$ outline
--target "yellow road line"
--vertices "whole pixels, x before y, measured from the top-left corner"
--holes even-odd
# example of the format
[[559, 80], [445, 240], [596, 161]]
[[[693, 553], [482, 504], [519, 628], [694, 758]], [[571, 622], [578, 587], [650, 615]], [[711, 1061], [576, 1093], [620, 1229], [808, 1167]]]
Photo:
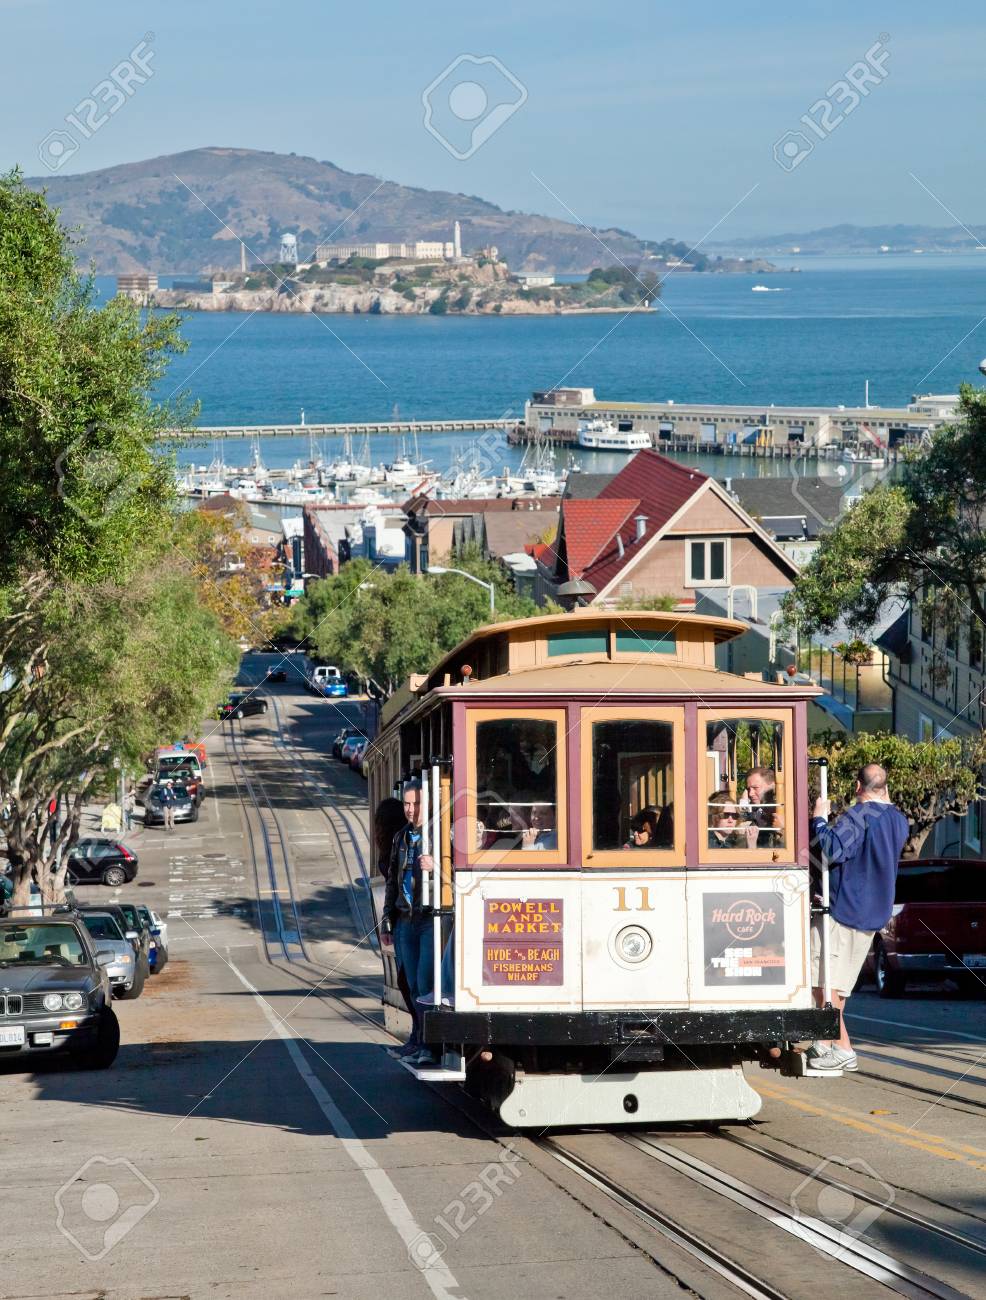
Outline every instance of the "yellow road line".
[[[766, 1087], [758, 1082], [755, 1089], [763, 1096], [778, 1100], [807, 1113], [827, 1118], [858, 1131], [870, 1133], [942, 1158], [963, 1163], [978, 1170], [986, 1170], [986, 1151], [949, 1140], [936, 1135], [909, 1129], [903, 1125], [869, 1116], [862, 1118], [860, 1113], [843, 1106], [830, 1105], [826, 1107], [796, 1099], [784, 1092]], [[969, 1159], [969, 1155], [982, 1157], [982, 1160]]]

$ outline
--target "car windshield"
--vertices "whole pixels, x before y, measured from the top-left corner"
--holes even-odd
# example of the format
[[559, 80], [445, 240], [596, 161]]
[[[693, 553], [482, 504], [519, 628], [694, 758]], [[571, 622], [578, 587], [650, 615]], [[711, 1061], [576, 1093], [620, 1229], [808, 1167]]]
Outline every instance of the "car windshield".
[[124, 937], [116, 920], [111, 915], [88, 915], [84, 917], [86, 927], [92, 936], [97, 939], [123, 941]]
[[192, 756], [186, 753], [171, 755], [164, 755], [159, 758], [159, 769], [171, 769], [183, 767], [193, 767], [196, 763], [196, 759]]
[[34, 924], [28, 923], [0, 927], [0, 966], [19, 965], [73, 965], [84, 964], [88, 959], [78, 933], [73, 925], [44, 923]]
[[[188, 791], [186, 786], [178, 782], [175, 782], [168, 785], [171, 790], [177, 799], [188, 798]], [[161, 792], [163, 787], [159, 786], [155, 786], [152, 791], [150, 797], [157, 800], [160, 800]]]

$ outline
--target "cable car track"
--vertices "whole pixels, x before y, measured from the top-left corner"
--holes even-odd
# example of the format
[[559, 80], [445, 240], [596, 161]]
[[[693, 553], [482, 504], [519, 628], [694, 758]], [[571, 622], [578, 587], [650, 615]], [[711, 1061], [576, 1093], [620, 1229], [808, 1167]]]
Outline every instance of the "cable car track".
[[281, 826], [262, 782], [250, 773], [242, 744], [243, 738], [238, 722], [231, 721], [224, 737], [227, 754], [245, 816], [256, 884], [259, 926], [268, 960], [282, 959], [289, 963], [309, 960], [298, 913], [287, 847]]
[[[707, 1190], [734, 1203], [846, 1266], [913, 1300], [968, 1300], [968, 1294], [933, 1278], [823, 1220], [801, 1215], [780, 1199], [668, 1143], [669, 1135], [628, 1134], [611, 1135]], [[682, 1221], [616, 1180], [583, 1157], [563, 1147], [557, 1138], [535, 1138], [536, 1145], [573, 1172], [748, 1295], [771, 1297], [785, 1294], [756, 1276], [726, 1252]], [[964, 1248], [979, 1257], [986, 1256], [986, 1244], [894, 1204], [887, 1205], [875, 1197], [837, 1179], [818, 1174], [809, 1167], [729, 1135], [719, 1134], [774, 1164], [851, 1195], [938, 1238]]]

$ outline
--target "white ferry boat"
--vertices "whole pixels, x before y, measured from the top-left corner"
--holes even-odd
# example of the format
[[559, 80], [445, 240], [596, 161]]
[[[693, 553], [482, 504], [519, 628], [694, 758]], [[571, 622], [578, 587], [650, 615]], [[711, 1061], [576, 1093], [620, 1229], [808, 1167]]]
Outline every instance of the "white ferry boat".
[[581, 423], [578, 428], [577, 442], [580, 447], [587, 449], [626, 452], [630, 453], [652, 447], [650, 434], [642, 430], [632, 430], [620, 431], [615, 424], [598, 419]]

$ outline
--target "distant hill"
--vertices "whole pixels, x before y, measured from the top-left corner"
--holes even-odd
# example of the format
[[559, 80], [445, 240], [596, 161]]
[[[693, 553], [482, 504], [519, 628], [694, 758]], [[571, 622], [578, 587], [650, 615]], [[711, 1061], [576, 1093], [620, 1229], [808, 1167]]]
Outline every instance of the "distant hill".
[[795, 250], [801, 254], [828, 255], [872, 254], [883, 251], [894, 252], [972, 252], [978, 245], [986, 245], [986, 225], [943, 227], [901, 224], [864, 227], [848, 224], [842, 224], [806, 232], [759, 236], [709, 243], [710, 250], [745, 255], [756, 254], [767, 256], [790, 253]]
[[[464, 251], [495, 243], [513, 270], [579, 272], [615, 262], [591, 232], [577, 225], [542, 216], [506, 211], [477, 197], [410, 187], [343, 170], [326, 160], [245, 149], [209, 147], [81, 174], [31, 178], [29, 185], [45, 189], [68, 225], [80, 226], [87, 240], [81, 256], [94, 258], [101, 274], [146, 270], [158, 273], [184, 273], [239, 266], [239, 238], [245, 239], [251, 262], [277, 260], [282, 232], [295, 232], [302, 258], [310, 255], [318, 241], [361, 238], [390, 241], [408, 238], [450, 240], [452, 221], [460, 220]], [[597, 233], [618, 258], [635, 264], [663, 247], [620, 230], [604, 229]]]

